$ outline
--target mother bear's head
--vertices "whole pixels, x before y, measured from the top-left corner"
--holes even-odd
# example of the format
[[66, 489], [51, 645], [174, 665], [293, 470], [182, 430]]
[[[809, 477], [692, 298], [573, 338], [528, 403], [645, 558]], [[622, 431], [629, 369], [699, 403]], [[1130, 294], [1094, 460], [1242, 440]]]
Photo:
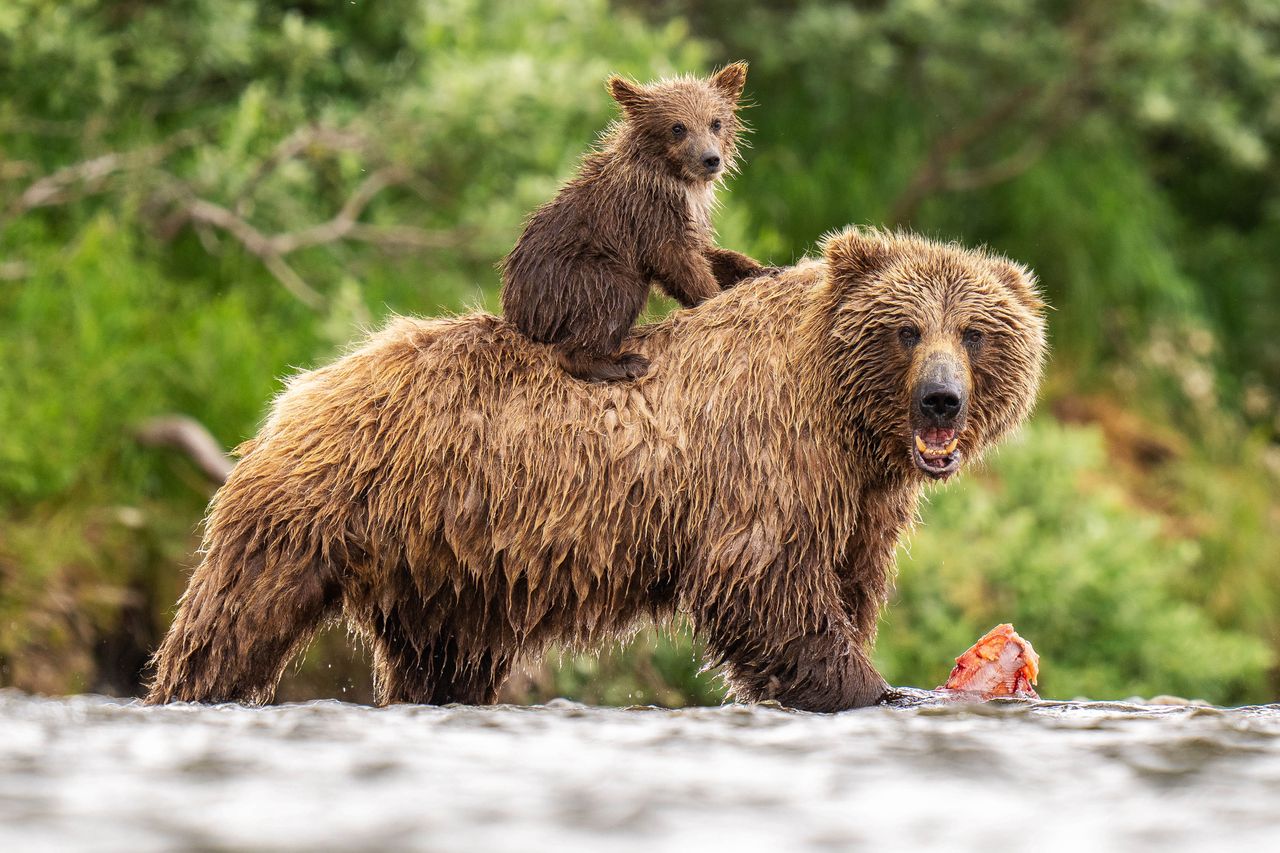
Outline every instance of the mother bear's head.
[[846, 425], [852, 442], [877, 455], [895, 471], [944, 481], [1028, 416], [1036, 397], [1046, 351], [1045, 306], [1036, 289], [1034, 277], [1025, 267], [997, 255], [907, 235], [853, 228], [829, 236], [821, 244], [827, 267], [818, 326], [820, 380], [834, 390], [838, 419]]

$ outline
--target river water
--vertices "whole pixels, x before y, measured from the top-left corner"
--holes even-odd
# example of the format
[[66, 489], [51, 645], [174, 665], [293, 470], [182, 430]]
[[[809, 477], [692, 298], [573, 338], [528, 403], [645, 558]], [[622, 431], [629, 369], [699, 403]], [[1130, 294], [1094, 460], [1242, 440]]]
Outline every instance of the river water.
[[812, 850], [877, 849], [1193, 850], [1280, 849], [1280, 705], [1223, 710], [1203, 707], [1011, 701], [969, 706], [913, 690], [897, 705], [826, 716], [744, 705], [680, 710], [590, 708], [565, 702], [533, 707], [366, 707], [327, 701], [262, 708], [171, 706], [157, 709], [91, 695], [46, 700], [0, 690], [0, 850], [581, 850]]

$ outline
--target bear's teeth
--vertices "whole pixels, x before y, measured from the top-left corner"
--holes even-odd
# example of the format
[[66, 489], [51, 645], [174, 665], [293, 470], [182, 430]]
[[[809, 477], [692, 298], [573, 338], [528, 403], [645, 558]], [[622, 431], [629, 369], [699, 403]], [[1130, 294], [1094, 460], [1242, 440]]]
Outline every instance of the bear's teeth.
[[953, 453], [958, 445], [958, 437], [953, 437], [945, 447], [937, 448], [931, 446], [918, 434], [914, 435], [916, 447], [922, 456], [929, 458], [940, 458], [948, 456]]

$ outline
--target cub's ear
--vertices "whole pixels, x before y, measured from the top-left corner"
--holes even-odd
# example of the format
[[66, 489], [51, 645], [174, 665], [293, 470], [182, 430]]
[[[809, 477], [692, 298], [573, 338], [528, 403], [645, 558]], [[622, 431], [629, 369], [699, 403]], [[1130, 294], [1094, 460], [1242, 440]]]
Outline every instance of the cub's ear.
[[607, 82], [607, 87], [613, 98], [623, 109], [628, 116], [634, 115], [643, 108], [647, 101], [647, 96], [642, 86], [634, 82], [615, 75], [609, 78]]
[[876, 229], [852, 227], [830, 234], [823, 239], [820, 246], [832, 277], [841, 280], [858, 280], [866, 277], [884, 266], [889, 260], [891, 253], [890, 247], [891, 235]]
[[748, 67], [746, 61], [739, 61], [726, 66], [714, 74], [710, 80], [710, 85], [731, 102], [736, 104], [740, 98], [745, 85]]

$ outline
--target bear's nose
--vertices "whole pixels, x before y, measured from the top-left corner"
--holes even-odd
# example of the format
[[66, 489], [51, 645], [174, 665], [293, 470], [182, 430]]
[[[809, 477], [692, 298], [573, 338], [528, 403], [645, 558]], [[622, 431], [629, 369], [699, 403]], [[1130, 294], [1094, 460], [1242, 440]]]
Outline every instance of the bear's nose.
[[920, 404], [924, 414], [939, 422], [947, 422], [953, 420], [959, 412], [961, 407], [961, 400], [958, 394], [947, 388], [939, 388], [928, 391], [922, 398]]
[[702, 162], [708, 170], [714, 170], [719, 168], [721, 164], [721, 158], [718, 154], [707, 152], [709, 153], [704, 154]]

